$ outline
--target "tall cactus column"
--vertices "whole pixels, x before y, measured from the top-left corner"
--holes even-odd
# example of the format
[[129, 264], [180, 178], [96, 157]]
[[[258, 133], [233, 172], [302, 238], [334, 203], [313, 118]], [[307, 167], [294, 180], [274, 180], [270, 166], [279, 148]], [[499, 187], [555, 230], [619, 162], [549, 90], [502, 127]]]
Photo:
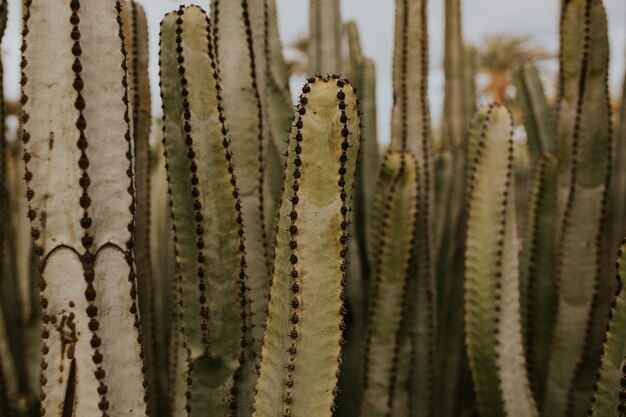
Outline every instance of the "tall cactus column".
[[344, 282], [346, 267], [349, 211], [356, 161], [359, 148], [359, 118], [355, 93], [346, 81], [336, 78], [311, 78], [303, 89], [290, 139], [285, 183], [279, 217], [275, 263], [260, 373], [256, 391], [254, 417], [296, 416], [332, 416], [341, 352], [343, 321]]
[[244, 274], [245, 263], [240, 195], [232, 162], [233, 157], [221, 101], [219, 80], [207, 16], [198, 6], [190, 6], [168, 14], [163, 20], [161, 30], [160, 69], [164, 119], [164, 145], [171, 199], [172, 219], [175, 235], [176, 259], [179, 273], [177, 289], [178, 327], [174, 383], [174, 416], [236, 415], [237, 395], [243, 390], [238, 384], [241, 373], [242, 338], [246, 329], [242, 318]]
[[310, 25], [309, 48], [308, 52], [309, 60], [309, 64], [308, 71], [310, 75], [316, 74], [339, 73], [342, 69], [342, 31], [340, 7], [340, 0], [309, 0], [309, 19]]
[[146, 416], [146, 409], [140, 333], [133, 260], [134, 200], [132, 158], [132, 138], [125, 53], [122, 33], [119, 1], [83, 0], [36, 2], [25, 0], [22, 72], [25, 177], [28, 183], [29, 216], [41, 273], [41, 304], [43, 308], [43, 343], [41, 415], [121, 416]]

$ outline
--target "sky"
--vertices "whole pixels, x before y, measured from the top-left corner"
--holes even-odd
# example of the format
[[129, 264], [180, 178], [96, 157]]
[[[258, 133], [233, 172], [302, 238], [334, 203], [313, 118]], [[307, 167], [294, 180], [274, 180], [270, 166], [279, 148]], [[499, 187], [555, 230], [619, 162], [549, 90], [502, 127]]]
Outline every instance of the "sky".
[[[542, 46], [550, 53], [558, 52], [558, 28], [560, 0], [463, 0], [463, 29], [466, 42], [479, 45], [486, 35], [495, 34], [503, 32], [530, 37], [533, 42]], [[391, 80], [391, 66], [393, 50], [393, 32], [395, 0], [342, 0], [342, 20], [355, 20], [359, 26], [364, 53], [375, 60], [377, 67], [377, 94], [379, 121], [379, 142], [388, 142], [390, 114], [392, 103]], [[431, 59], [429, 97], [435, 121], [439, 118], [443, 100], [443, 49], [444, 27], [443, 11], [444, 0], [429, 0], [429, 23]], [[626, 0], [604, 0], [609, 20], [609, 33], [611, 44], [610, 86], [614, 97], [619, 94], [626, 69]], [[20, 32], [21, 23], [19, 14], [21, 0], [9, 0], [9, 22], [2, 46], [4, 61], [4, 85], [6, 98], [15, 99], [19, 96], [19, 51], [21, 39]], [[174, 9], [181, 3], [188, 4], [196, 3], [208, 9], [209, 0], [196, 1], [164, 0], [137, 0], [145, 7], [149, 19], [151, 50], [150, 73], [153, 92], [153, 114], [159, 114], [157, 57], [159, 23], [165, 13]], [[283, 44], [287, 45], [300, 36], [308, 33], [308, 0], [276, 0], [279, 14], [279, 27]], [[293, 80], [292, 89], [299, 89], [300, 80]]]

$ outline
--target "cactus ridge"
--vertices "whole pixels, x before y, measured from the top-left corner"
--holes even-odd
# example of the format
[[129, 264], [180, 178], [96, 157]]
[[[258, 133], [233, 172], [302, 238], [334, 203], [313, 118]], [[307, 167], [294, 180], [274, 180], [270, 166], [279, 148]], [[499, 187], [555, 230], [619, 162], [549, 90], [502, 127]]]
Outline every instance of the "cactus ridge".
[[624, 277], [626, 273], [626, 238], [624, 238], [617, 254], [618, 258], [615, 265], [617, 286], [611, 305], [611, 309], [603, 340], [602, 356], [599, 363], [599, 370], [596, 376], [596, 382], [593, 387], [593, 393], [588, 415], [593, 416], [605, 416], [614, 415], [623, 416], [626, 412], [626, 396], [624, 392], [624, 385], [626, 381], [626, 333], [624, 333], [624, 298], [626, 294], [623, 289], [624, 285]]

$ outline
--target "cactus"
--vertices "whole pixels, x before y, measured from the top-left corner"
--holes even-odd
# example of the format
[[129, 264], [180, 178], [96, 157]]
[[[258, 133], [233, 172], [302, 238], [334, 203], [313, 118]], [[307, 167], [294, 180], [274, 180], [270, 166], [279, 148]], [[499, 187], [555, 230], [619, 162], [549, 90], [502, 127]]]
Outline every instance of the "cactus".
[[[26, 0], [25, 4], [22, 72], [23, 135], [29, 214], [41, 278], [40, 284], [43, 313], [43, 342], [41, 414], [132, 416], [146, 416], [144, 381], [133, 257], [134, 200], [130, 114], [125, 57], [119, 1], [84, 0], [37, 2]], [[64, 64], [50, 66], [51, 60]]]
[[613, 299], [609, 322], [606, 328], [602, 357], [591, 403], [590, 416], [598, 417], [621, 416], [626, 410], [626, 401], [624, 397], [624, 382], [626, 371], [624, 360], [626, 353], [626, 327], [623, 323], [626, 319], [624, 308], [625, 294], [623, 290], [624, 280], [626, 273], [626, 239], [625, 237], [618, 252], [618, 259], [616, 263], [618, 288]]
[[150, 153], [151, 101], [148, 68], [149, 53], [147, 20], [143, 7], [133, 0], [126, 0], [121, 3], [122, 7], [122, 26], [124, 34], [124, 43], [127, 54], [128, 77], [130, 88], [130, 101], [132, 108], [132, 126], [134, 145], [133, 149], [136, 192], [136, 218], [134, 246], [137, 274], [138, 297], [141, 301], [139, 305], [147, 380], [148, 405], [154, 404], [149, 409], [149, 414], [157, 414], [166, 407], [162, 401], [165, 397], [162, 378], [157, 374], [157, 362], [156, 317], [154, 281], [150, 256]]
[[383, 196], [384, 205], [376, 214], [381, 226], [377, 256], [375, 260], [372, 284], [373, 288], [368, 315], [368, 324], [366, 344], [365, 379], [363, 399], [360, 416], [385, 416], [389, 414], [394, 394], [392, 387], [396, 365], [398, 361], [397, 352], [398, 337], [401, 327], [405, 326], [408, 313], [406, 304], [407, 288], [411, 273], [411, 258], [413, 251], [415, 229], [418, 217], [417, 206], [419, 194], [416, 161], [410, 153], [392, 152], [385, 157], [385, 163], [382, 168], [384, 177], [391, 178], [390, 186], [379, 189], [379, 193]]
[[495, 105], [490, 108], [485, 118], [482, 134], [473, 164], [472, 185], [468, 205], [468, 219], [465, 261], [465, 285], [466, 343], [481, 416], [538, 416], [537, 410], [529, 387], [523, 351], [516, 235], [515, 210], [511, 200], [514, 192], [512, 129], [512, 119], [506, 108]]
[[342, 317], [346, 263], [348, 215], [359, 143], [359, 119], [355, 93], [347, 82], [338, 78], [318, 78], [309, 79], [302, 92], [288, 147], [288, 161], [278, 226], [274, 269], [260, 371], [256, 392], [253, 417], [272, 417], [278, 415], [303, 416], [307, 415], [330, 416], [333, 411], [342, 338], [343, 321]]
[[340, 73], [342, 69], [343, 54], [342, 49], [342, 31], [340, 7], [340, 0], [309, 0], [309, 17], [310, 29], [308, 51], [308, 74], [325, 74]]
[[[392, 409], [395, 415], [407, 415], [411, 409], [411, 416], [426, 415], [430, 413], [434, 396], [434, 354], [436, 310], [436, 293], [432, 268], [432, 228], [431, 213], [433, 197], [430, 139], [430, 117], [427, 97], [428, 59], [427, 0], [396, 0], [396, 26], [393, 71], [394, 104], [392, 112], [392, 128], [391, 149], [411, 151], [416, 156], [421, 192], [418, 210], [420, 214], [416, 231], [415, 261], [417, 265], [415, 277], [408, 285], [409, 297], [408, 308], [415, 313], [407, 321], [407, 325], [400, 334], [398, 371], [395, 380], [396, 395]], [[409, 379], [415, 392], [408, 393]], [[411, 97], [418, 97], [413, 102]]]
[[516, 68], [513, 74], [520, 104], [522, 110], [527, 136], [528, 146], [533, 164], [537, 162], [544, 154], [555, 152], [556, 143], [554, 122], [552, 118], [551, 110], [548, 105], [540, 78], [536, 68], [532, 63], [526, 63]]
[[607, 186], [610, 170], [610, 114], [607, 85], [608, 44], [606, 16], [601, 0], [571, 0], [564, 3], [562, 24], [561, 76], [560, 97], [557, 120], [557, 150], [559, 158], [559, 219], [561, 223], [558, 244], [559, 261], [557, 266], [558, 304], [543, 407], [543, 414], [559, 417], [578, 409], [584, 408], [584, 404], [574, 404], [575, 388], [588, 392], [592, 388], [595, 366], [586, 366], [597, 362], [593, 346], [598, 342], [592, 337], [591, 320], [593, 312], [598, 304], [597, 289], [601, 267], [602, 226], [605, 213]]
[[191, 6], [168, 14], [162, 22], [160, 62], [164, 117], [164, 144], [170, 190], [178, 269], [179, 332], [175, 382], [174, 415], [201, 416], [213, 411], [221, 415], [234, 415], [236, 404], [235, 394], [243, 334], [242, 305], [245, 260], [239, 194], [231, 162], [232, 156], [221, 103], [219, 77], [216, 67], [208, 17], [199, 7]]
[[258, 26], [251, 19], [260, 15], [257, 11], [260, 2], [247, 0], [240, 2], [212, 0], [212, 12], [214, 16], [213, 34], [217, 61], [221, 76], [221, 83], [225, 117], [229, 122], [230, 136], [233, 140], [233, 164], [237, 167], [238, 185], [240, 193], [245, 238], [247, 245], [246, 268], [246, 291], [247, 307], [246, 330], [246, 347], [239, 389], [239, 413], [243, 416], [250, 416], [249, 406], [253, 400], [253, 389], [255, 385], [265, 317], [267, 313], [267, 297], [269, 293], [271, 249], [268, 245], [270, 236], [267, 230], [268, 222], [265, 218], [268, 212], [266, 208], [268, 187], [266, 174], [269, 139], [261, 86], [258, 76], [264, 67], [259, 61], [262, 57], [257, 55], [259, 36], [254, 36], [253, 30]]
[[469, 114], [466, 99], [467, 77], [461, 20], [461, 0], [445, 0], [446, 18], [444, 70], [445, 74], [444, 118], [442, 129], [444, 149], [451, 164], [440, 184], [443, 195], [438, 202], [448, 209], [440, 212], [437, 217], [438, 244], [437, 257], [437, 288], [440, 326], [437, 343], [437, 349], [440, 354], [438, 367], [440, 394], [437, 400], [439, 406], [443, 408], [442, 415], [454, 415], [456, 406], [455, 401], [462, 355], [463, 322], [462, 309], [455, 307], [462, 303], [462, 264], [454, 261], [463, 253], [463, 238], [466, 214], [464, 208], [466, 180], [464, 176]]

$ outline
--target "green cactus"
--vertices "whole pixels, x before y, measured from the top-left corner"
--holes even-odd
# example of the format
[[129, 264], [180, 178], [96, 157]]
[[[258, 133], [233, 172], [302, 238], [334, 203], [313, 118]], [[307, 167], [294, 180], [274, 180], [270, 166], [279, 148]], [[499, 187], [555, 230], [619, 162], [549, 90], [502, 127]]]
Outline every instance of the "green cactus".
[[528, 146], [533, 164], [535, 164], [541, 157], [547, 153], [554, 153], [556, 146], [555, 129], [551, 111], [548, 105], [540, 78], [536, 68], [532, 63], [527, 63], [517, 67], [513, 73], [514, 78], [521, 109], [523, 114], [527, 136]]
[[241, 416], [249, 416], [256, 380], [269, 292], [271, 251], [267, 226], [269, 222], [266, 204], [268, 200], [267, 167], [270, 141], [260, 74], [265, 67], [260, 60], [264, 57], [257, 55], [259, 36], [254, 36], [256, 32], [259, 3], [246, 0], [241, 2], [213, 0], [211, 4], [214, 17], [213, 34], [217, 61], [221, 76], [221, 83], [225, 117], [229, 122], [230, 136], [233, 140], [233, 163], [237, 168], [238, 185], [240, 194], [245, 237], [247, 245], [246, 268], [246, 330], [246, 346], [243, 366], [239, 383], [238, 409]]
[[[432, 229], [431, 211], [433, 198], [429, 107], [427, 98], [428, 82], [428, 53], [427, 0], [396, 0], [396, 26], [393, 71], [394, 104], [392, 112], [392, 128], [391, 149], [411, 151], [416, 156], [421, 192], [418, 210], [420, 214], [416, 231], [415, 261], [417, 266], [415, 276], [408, 284], [409, 300], [407, 306], [414, 314], [407, 319], [407, 325], [400, 334], [398, 370], [394, 385], [396, 394], [392, 408], [394, 414], [402, 416], [410, 414], [415, 417], [431, 413], [434, 396], [434, 350], [436, 322], [436, 293], [433, 270]], [[408, 386], [415, 390], [410, 395]]]
[[308, 72], [310, 75], [317, 74], [327, 74], [340, 73], [342, 70], [343, 54], [342, 49], [342, 29], [340, 7], [340, 0], [309, 0], [309, 27], [310, 29], [308, 51]]
[[221, 90], [207, 16], [198, 6], [190, 6], [168, 14], [162, 22], [160, 62], [164, 117], [164, 143], [167, 165], [179, 276], [178, 300], [179, 328], [175, 384], [175, 400], [174, 415], [204, 416], [211, 411], [222, 415], [235, 415], [237, 382], [243, 332], [242, 310], [245, 260], [239, 194], [233, 169], [230, 139], [227, 132], [220, 95]]
[[128, 78], [131, 93], [130, 98], [132, 109], [132, 125], [134, 145], [133, 149], [136, 193], [136, 214], [135, 235], [133, 239], [137, 276], [138, 297], [141, 301], [139, 305], [147, 380], [148, 412], [156, 415], [166, 407], [163, 401], [165, 397], [162, 381], [157, 372], [157, 353], [159, 349], [156, 338], [156, 316], [154, 279], [152, 269], [150, 247], [150, 157], [151, 101], [148, 68], [149, 52], [147, 19], [143, 7], [133, 0], [122, 1], [122, 26], [124, 34], [124, 43], [127, 54]]
[[342, 341], [343, 321], [342, 317], [347, 249], [349, 211], [356, 161], [359, 148], [359, 119], [355, 93], [346, 81], [334, 78], [310, 78], [303, 88], [288, 147], [288, 162], [278, 226], [275, 261], [259, 379], [257, 383], [253, 417], [273, 417], [277, 415], [304, 416], [330, 416], [334, 408], [338, 368], [341, 361], [340, 345]]
[[439, 211], [437, 218], [437, 236], [438, 244], [437, 257], [437, 287], [440, 328], [437, 341], [438, 359], [438, 373], [440, 392], [437, 401], [443, 415], [454, 415], [456, 406], [455, 401], [458, 382], [458, 374], [461, 369], [463, 330], [463, 320], [462, 309], [456, 307], [462, 303], [462, 264], [454, 261], [463, 253], [463, 235], [465, 228], [465, 178], [466, 152], [469, 117], [466, 99], [467, 79], [466, 71], [468, 71], [462, 33], [460, 0], [445, 0], [446, 19], [444, 68], [445, 74], [444, 118], [442, 127], [443, 145], [450, 167], [444, 171], [444, 178], [438, 178], [442, 195], [439, 199], [440, 204], [448, 209]]
[[373, 291], [370, 296], [366, 345], [365, 378], [363, 400], [361, 404], [361, 416], [386, 416], [390, 413], [394, 392], [392, 388], [394, 373], [398, 360], [398, 335], [402, 326], [406, 326], [407, 311], [406, 300], [408, 294], [407, 289], [411, 273], [411, 257], [414, 251], [414, 237], [418, 216], [417, 206], [419, 193], [416, 161], [410, 153], [392, 152], [385, 156], [382, 177], [391, 178], [391, 183], [382, 182], [384, 188], [377, 190], [383, 198], [384, 203], [376, 215], [381, 226], [377, 247], [377, 259], [374, 260], [372, 282]]
[[481, 416], [537, 416], [538, 414], [528, 383], [522, 339], [515, 213], [512, 197], [514, 192], [512, 126], [512, 119], [507, 109], [493, 104], [487, 114], [473, 164], [472, 183], [468, 205], [468, 219], [465, 261], [465, 324], [467, 348]]
[[537, 161], [534, 169], [528, 207], [525, 235], [520, 256], [520, 288], [528, 371], [533, 391], [537, 402], [541, 405], [546, 381], [549, 356], [549, 350], [545, 348], [550, 346], [555, 319], [556, 293], [555, 271], [557, 258], [556, 249], [557, 167], [555, 156], [546, 154]]
[[591, 327], [593, 313], [598, 305], [597, 290], [601, 268], [602, 229], [606, 207], [607, 182], [610, 171], [610, 113], [607, 84], [608, 62], [608, 41], [606, 15], [601, 0], [568, 0], [564, 5], [562, 24], [561, 75], [560, 97], [557, 120], [557, 154], [559, 158], [559, 220], [561, 224], [558, 241], [559, 261], [557, 265], [558, 305], [542, 412], [546, 415], [560, 417], [586, 406], [575, 401], [575, 390], [583, 390], [587, 398], [592, 387], [597, 359], [595, 346], [600, 342], [593, 337], [594, 331]]
[[599, 417], [605, 417], [622, 416], [626, 411], [626, 400], [624, 393], [624, 381], [626, 377], [626, 366], [624, 362], [626, 355], [626, 328], [625, 323], [626, 317], [624, 307], [626, 293], [623, 292], [624, 278], [626, 274], [626, 239], [624, 239], [618, 252], [617, 269], [617, 283], [618, 287], [611, 305], [612, 310], [609, 316], [610, 320], [606, 328], [602, 357], [591, 403], [590, 416]]
[[[133, 255], [134, 205], [131, 126], [125, 51], [121, 23], [121, 6], [119, 1], [84, 0], [37, 2], [26, 0], [25, 4], [22, 72], [23, 135], [29, 215], [41, 277], [41, 305], [43, 309], [43, 342], [41, 414], [132, 416], [146, 416], [144, 381]], [[65, 64], [50, 65], [51, 61]]]

